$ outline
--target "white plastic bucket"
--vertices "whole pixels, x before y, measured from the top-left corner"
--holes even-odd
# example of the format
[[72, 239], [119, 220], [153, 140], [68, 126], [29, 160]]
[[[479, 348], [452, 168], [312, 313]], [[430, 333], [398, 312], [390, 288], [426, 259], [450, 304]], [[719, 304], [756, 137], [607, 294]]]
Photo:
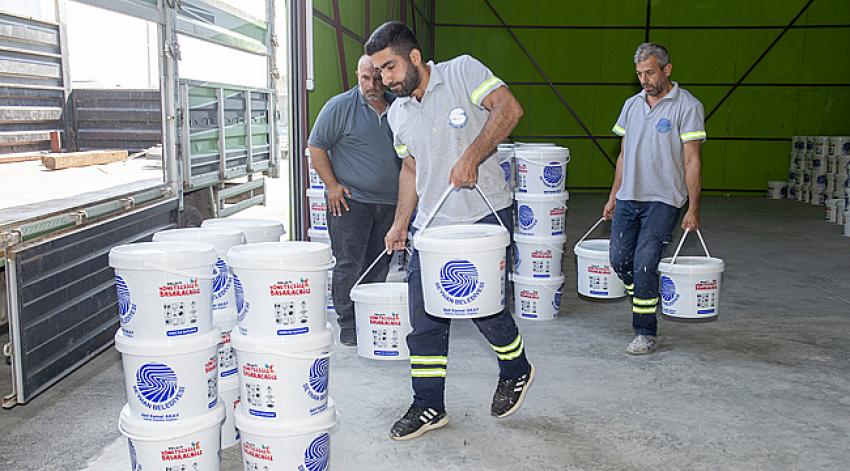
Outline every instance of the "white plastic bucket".
[[315, 189], [324, 190], [325, 186], [314, 166], [311, 154], [309, 149], [305, 149], [305, 155], [307, 158], [308, 170], [310, 185], [310, 189]]
[[769, 181], [768, 186], [767, 195], [768, 199], [782, 199], [786, 198], [787, 194], [787, 183], [782, 181]]
[[806, 185], [805, 184], [802, 188], [801, 199], [800, 201], [804, 203], [810, 203], [811, 199], [811, 187]]
[[546, 278], [534, 278], [511, 274], [514, 290], [514, 315], [519, 318], [528, 320], [543, 321], [556, 319], [561, 307], [562, 291], [565, 278], [561, 276]]
[[514, 230], [517, 235], [544, 237], [559, 236], [565, 234], [567, 206], [566, 202], [569, 198], [569, 193], [565, 192], [556, 194], [537, 194], [515, 193], [515, 198], [517, 202], [517, 223]]
[[513, 272], [523, 277], [540, 278], [550, 278], [562, 275], [562, 260], [566, 236], [534, 237], [530, 236], [514, 235]]
[[334, 265], [329, 245], [315, 242], [290, 241], [246, 245], [232, 248], [228, 253], [228, 262], [234, 273], [237, 296], [239, 331], [254, 338], [263, 339], [302, 335], [320, 332], [326, 329], [327, 281], [327, 270]]
[[805, 137], [803, 136], [792, 136], [792, 150], [795, 151], [805, 151]]
[[302, 420], [319, 414], [326, 410], [328, 401], [329, 361], [332, 333], [327, 327], [321, 334], [280, 340], [254, 339], [234, 332], [232, 340], [239, 364], [239, 370], [241, 409], [248, 415], [267, 421], [285, 422]]
[[815, 136], [805, 136], [805, 141], [806, 145], [805, 152], [809, 153], [814, 151], [814, 140]]
[[508, 185], [509, 189], [514, 190], [516, 177], [515, 172], [514, 150], [515, 146], [512, 144], [499, 144], [497, 147], [496, 157], [498, 160], [503, 171], [505, 181]]
[[850, 156], [850, 136], [833, 136], [829, 138], [829, 154], [839, 156], [841, 155]]
[[822, 190], [813, 190], [810, 195], [810, 199], [809, 203], [812, 205], [823, 205], [826, 198], [825, 192]]
[[796, 200], [798, 188], [800, 188], [800, 192], [801, 190], [801, 186], [793, 185], [794, 186], [789, 186], [788, 191], [788, 199], [792, 200]]
[[408, 308], [408, 287], [406, 283], [373, 283], [362, 285], [356, 285], [349, 295], [354, 304], [355, 311], [358, 355], [365, 358], [379, 360], [405, 360], [410, 357], [405, 337], [412, 331]]
[[500, 224], [467, 224], [427, 228], [448, 196], [456, 190], [450, 186], [442, 195], [434, 211], [413, 239], [413, 245], [419, 251], [421, 266], [421, 279], [425, 311], [433, 316], [447, 318], [477, 318], [496, 314], [505, 309], [506, 249], [510, 242], [510, 235], [498, 217], [497, 213], [478, 185], [474, 186]]
[[220, 429], [225, 417], [224, 407], [220, 405], [203, 415], [192, 419], [166, 423], [152, 423], [138, 420], [131, 415], [128, 405], [122, 409], [119, 420], [119, 430], [127, 438], [130, 458], [130, 470], [135, 471], [159, 470], [216, 471], [220, 470]]
[[552, 146], [543, 146], [533, 147], [521, 146], [515, 150], [516, 174], [516, 191], [520, 193], [545, 194], [565, 192], [566, 167], [570, 159], [570, 154], [567, 148]]
[[243, 464], [245, 470], [330, 471], [330, 436], [337, 423], [338, 418], [333, 400], [329, 400], [328, 408], [325, 412], [309, 420], [279, 425], [248, 415], [241, 408], [236, 411], [236, 424], [240, 432]]
[[109, 254], [109, 265], [114, 268], [120, 321], [123, 332], [128, 337], [144, 340], [163, 340], [175, 337], [201, 335], [211, 331], [213, 326], [212, 311], [212, 291], [214, 275], [214, 267], [217, 257], [214, 246], [202, 243], [150, 242], [114, 247]]
[[219, 227], [223, 226], [236, 228], [242, 230], [246, 238], [246, 243], [271, 242], [279, 241], [286, 232], [282, 223], [276, 220], [269, 219], [241, 218], [227, 217], [229, 218], [222, 218], [208, 219], [202, 222], [202, 227]]
[[844, 200], [840, 199], [826, 199], [825, 202], [825, 217], [828, 222], [836, 222], [838, 210], [839, 203], [843, 205]]
[[662, 304], [662, 314], [666, 317], [676, 320], [691, 321], [714, 321], [719, 314], [722, 274], [725, 269], [725, 262], [720, 259], [711, 257], [698, 229], [699, 238], [706, 253], [706, 257], [679, 257], [678, 254], [688, 233], [684, 234], [674, 256], [662, 259], [658, 268], [660, 275], [660, 293]]
[[577, 258], [577, 290], [579, 294], [588, 297], [602, 299], [611, 299], [624, 297], [627, 293], [622, 281], [614, 271], [610, 262], [609, 253], [610, 239], [586, 239], [606, 219], [602, 218], [594, 224], [574, 246], [574, 252]]
[[239, 434], [235, 427], [234, 417], [235, 411], [240, 401], [239, 396], [240, 390], [238, 377], [234, 375], [226, 380], [219, 380], [219, 401], [224, 407], [226, 415], [221, 428], [221, 448], [225, 449], [237, 444], [239, 441]]
[[324, 190], [308, 189], [306, 193], [308, 198], [310, 213], [311, 228], [315, 230], [328, 231], [327, 220], [327, 205]]
[[218, 258], [215, 263], [213, 274], [213, 320], [216, 325], [236, 319], [235, 292], [233, 285], [232, 275], [225, 261], [227, 251], [233, 246], [242, 245], [247, 241], [241, 229], [229, 227], [213, 227], [174, 229], [157, 232], [153, 236], [153, 242], [165, 241], [190, 243], [195, 242], [209, 243], [215, 247]]
[[817, 155], [827, 155], [829, 148], [829, 136], [814, 136], [814, 153]]
[[217, 329], [201, 336], [177, 339], [170, 342], [143, 341], [126, 337], [120, 329], [115, 336], [116, 349], [121, 353], [129, 411], [133, 417], [144, 421], [157, 422], [182, 421], [204, 415], [217, 404], [217, 353], [221, 334]]

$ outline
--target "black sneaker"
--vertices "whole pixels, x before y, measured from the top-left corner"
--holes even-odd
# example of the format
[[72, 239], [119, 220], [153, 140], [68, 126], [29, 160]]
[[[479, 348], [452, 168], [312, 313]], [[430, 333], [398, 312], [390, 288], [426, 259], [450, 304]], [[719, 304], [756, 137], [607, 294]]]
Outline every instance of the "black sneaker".
[[524, 375], [517, 379], [504, 379], [500, 378], [495, 392], [491, 406], [491, 415], [498, 417], [505, 417], [510, 415], [518, 410], [522, 404], [526, 394], [535, 376], [535, 368], [530, 362], [530, 371]]
[[397, 441], [402, 441], [416, 438], [431, 430], [443, 427], [448, 424], [448, 418], [445, 411], [438, 411], [432, 408], [423, 408], [412, 404], [405, 415], [394, 424], [390, 431], [390, 438]]

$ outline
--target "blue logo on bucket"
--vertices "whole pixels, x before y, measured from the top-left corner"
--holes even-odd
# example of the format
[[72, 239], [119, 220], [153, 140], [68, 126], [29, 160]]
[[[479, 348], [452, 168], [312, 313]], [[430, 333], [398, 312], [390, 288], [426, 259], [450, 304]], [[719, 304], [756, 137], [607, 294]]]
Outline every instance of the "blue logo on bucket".
[[560, 310], [561, 304], [562, 293], [562, 289], [563, 288], [559, 287], [554, 294], [554, 298], [552, 304], [552, 305], [556, 311], [556, 313]]
[[444, 264], [440, 272], [440, 280], [439, 285], [444, 293], [454, 300], [470, 300], [479, 288], [479, 274], [477, 268], [469, 260], [452, 260]]
[[312, 441], [305, 451], [305, 464], [307, 471], [326, 471], [328, 466], [330, 455], [330, 439], [329, 434], [324, 433]]
[[216, 262], [213, 271], [213, 300], [219, 299], [227, 293], [231, 285], [232, 281], [229, 275], [229, 269], [224, 261], [219, 258]]
[[327, 390], [329, 378], [328, 379], [329, 362], [329, 358], [321, 358], [316, 360], [311, 367], [309, 373], [309, 379], [308, 381], [311, 388], [317, 393], [324, 394]]
[[661, 297], [665, 305], [671, 305], [678, 301], [679, 297], [676, 291], [676, 286], [673, 280], [669, 277], [665, 275], [661, 275]]
[[531, 207], [527, 205], [520, 205], [518, 209], [518, 221], [521, 228], [525, 230], [529, 230], [533, 228], [536, 222], [534, 218], [534, 213]]
[[141, 366], [136, 373], [136, 382], [134, 389], [138, 400], [146, 407], [156, 410], [164, 410], [172, 407], [184, 396], [185, 388], [178, 385], [177, 376], [169, 366], [159, 363], [148, 363]]
[[522, 262], [521, 254], [519, 249], [516, 243], [513, 247], [513, 257], [514, 267], [515, 271], [519, 268]]
[[244, 290], [240, 280], [234, 273], [233, 276], [233, 282], [238, 321], [241, 322], [244, 320], [248, 313], [249, 307], [249, 303], [246, 302], [244, 295]]
[[511, 165], [509, 161], [505, 161], [500, 164], [504, 174], [505, 182], [509, 183], [511, 179]]
[[130, 290], [124, 279], [120, 276], [116, 275], [115, 279], [116, 285], [117, 296], [120, 321], [123, 324], [129, 323], [135, 315], [136, 309], [136, 305], [132, 303]]
[[554, 187], [558, 186], [561, 182], [563, 178], [563, 171], [560, 163], [556, 162], [550, 162], [543, 170], [543, 174], [541, 178], [544, 184], [549, 187]]

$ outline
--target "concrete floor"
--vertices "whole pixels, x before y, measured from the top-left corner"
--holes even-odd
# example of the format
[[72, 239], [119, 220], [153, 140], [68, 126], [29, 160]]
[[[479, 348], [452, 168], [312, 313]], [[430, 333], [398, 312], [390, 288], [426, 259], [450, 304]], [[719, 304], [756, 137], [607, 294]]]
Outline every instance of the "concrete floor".
[[[822, 208], [791, 202], [749, 198], [704, 198], [703, 232], [713, 254], [727, 260], [720, 320], [709, 324], [661, 323], [661, 350], [651, 357], [629, 358], [623, 350], [630, 339], [629, 305], [624, 302], [595, 302], [576, 297], [573, 258], [568, 257], [564, 268], [569, 277], [560, 319], [546, 323], [520, 322], [528, 352], [539, 373], [522, 410], [508, 419], [491, 418], [487, 410], [496, 379], [496, 360], [470, 322], [454, 323], [447, 394], [451, 425], [409, 443], [394, 443], [385, 437], [390, 426], [409, 404], [408, 366], [403, 362], [378, 363], [359, 358], [353, 349], [339, 349], [332, 361], [331, 394], [335, 397], [343, 420], [332, 442], [332, 466], [335, 471], [537, 470], [740, 469], [846, 469], [850, 458], [850, 251], [850, 238], [841, 237], [839, 227], [824, 222]], [[125, 400], [119, 355], [111, 349], [27, 405], [0, 413], [0, 470], [39, 471], [82, 469], [93, 471], [129, 469], [126, 448], [115, 427], [117, 415]], [[603, 198], [598, 195], [573, 195], [569, 215], [569, 247], [597, 219]], [[224, 452], [222, 470], [241, 470], [237, 449]], [[691, 240], [685, 250], [694, 254], [698, 246]], [[9, 374], [0, 367], [0, 387]]]

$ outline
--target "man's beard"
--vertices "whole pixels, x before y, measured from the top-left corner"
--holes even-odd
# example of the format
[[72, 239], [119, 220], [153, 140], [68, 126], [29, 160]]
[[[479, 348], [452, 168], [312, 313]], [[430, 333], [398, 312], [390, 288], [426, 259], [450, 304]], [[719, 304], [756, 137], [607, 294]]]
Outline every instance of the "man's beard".
[[[662, 82], [656, 85], [651, 83], [647, 84], [649, 86], [649, 90], [646, 91], [647, 95], [655, 97], [659, 95], [666, 90], [666, 82]], [[642, 87], [646, 90], [646, 84]]]
[[395, 94], [400, 97], [409, 97], [412, 93], [419, 86], [420, 80], [420, 75], [417, 68], [412, 63], [408, 62], [408, 69], [402, 82], [401, 83], [401, 87], [397, 92], [395, 88], [391, 88]]

